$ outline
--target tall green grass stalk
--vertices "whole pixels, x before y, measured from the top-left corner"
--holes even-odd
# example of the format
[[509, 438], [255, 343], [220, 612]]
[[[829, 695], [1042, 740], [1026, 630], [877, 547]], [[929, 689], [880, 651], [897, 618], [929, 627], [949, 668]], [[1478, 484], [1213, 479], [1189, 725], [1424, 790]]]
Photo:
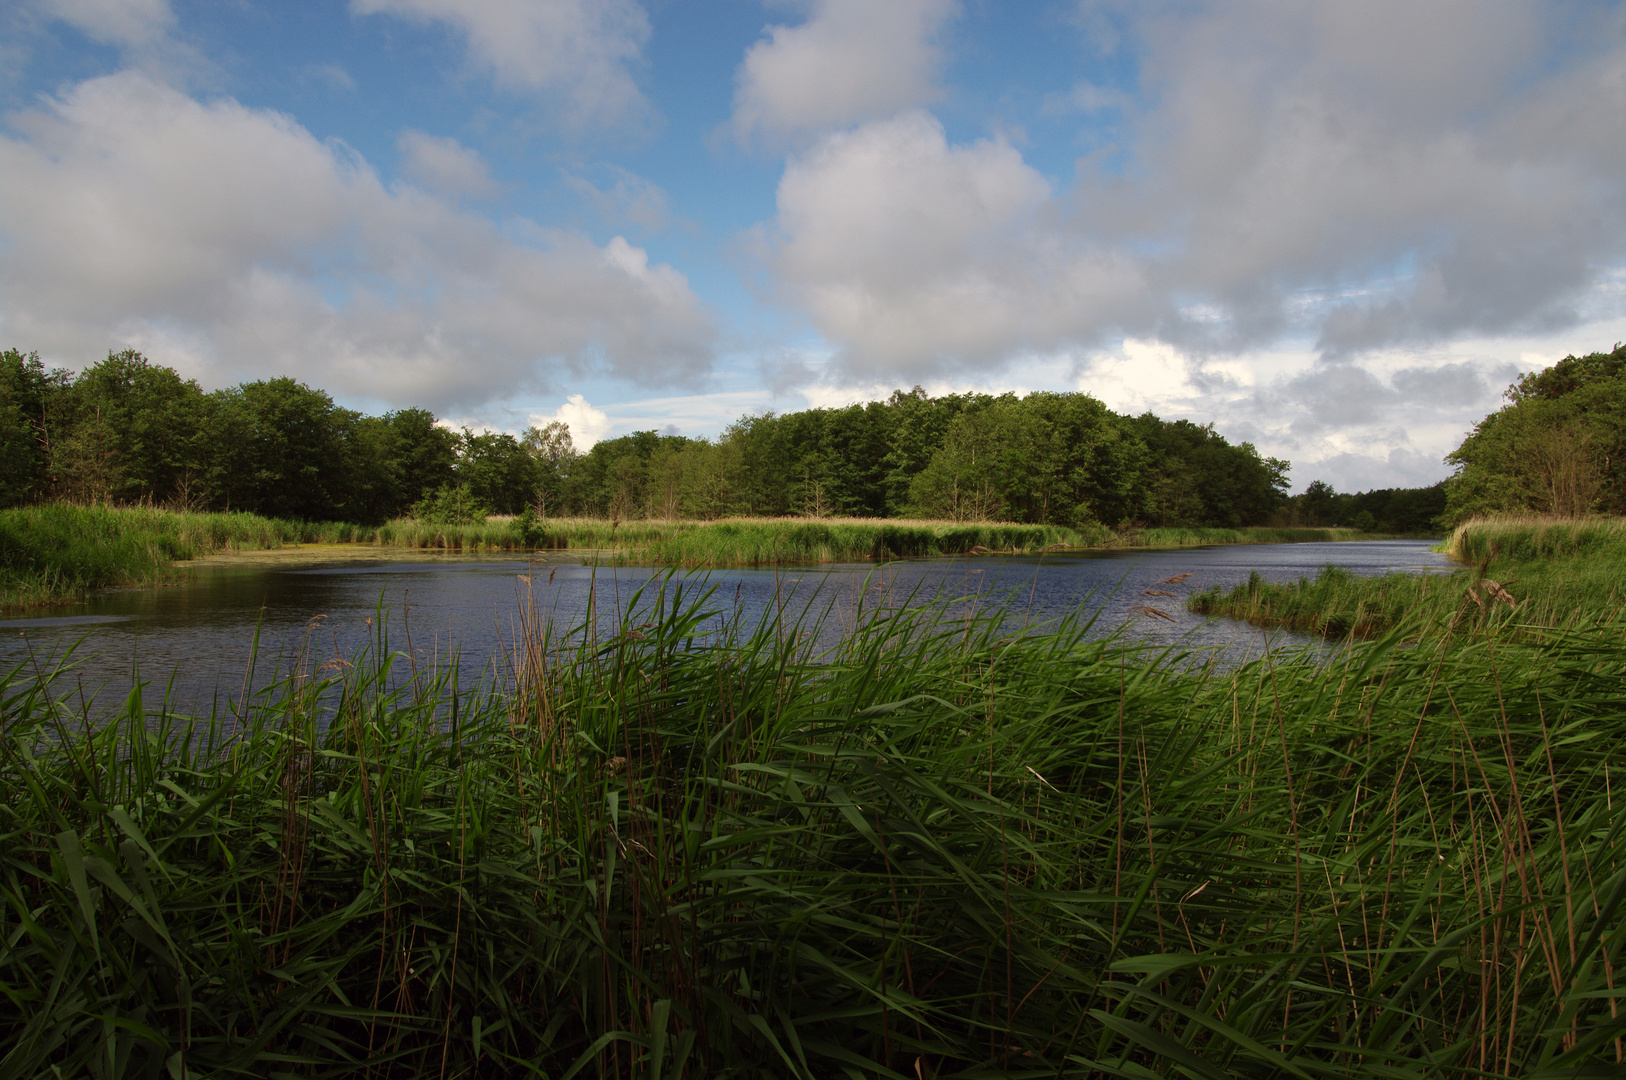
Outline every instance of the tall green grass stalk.
[[1087, 634], [1079, 622], [1013, 635], [1000, 613], [949, 607], [869, 610], [830, 655], [808, 656], [812, 616], [745, 629], [722, 621], [706, 590], [672, 579], [632, 602], [612, 631], [555, 630], [541, 579], [524, 602], [501, 685], [458, 686], [453, 668], [407, 670], [382, 635], [357, 657], [310, 657], [298, 674], [202, 721], [134, 692], [115, 718], [78, 715], [56, 682], [10, 674], [0, 686], [0, 1076], [195, 1076], [1510, 1077], [1619, 1074], [1626, 933], [1626, 813], [1613, 810], [1611, 767], [1626, 749], [1620, 621], [1583, 620], [1537, 644], [1495, 635], [1402, 647], [1397, 633], [1318, 662], [1278, 655], [1227, 671]]

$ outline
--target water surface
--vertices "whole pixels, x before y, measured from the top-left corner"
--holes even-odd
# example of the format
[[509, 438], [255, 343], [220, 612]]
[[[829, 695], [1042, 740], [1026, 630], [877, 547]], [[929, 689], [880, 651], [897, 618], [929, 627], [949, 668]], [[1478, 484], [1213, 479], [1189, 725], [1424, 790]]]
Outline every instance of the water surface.
[[[71, 649], [77, 666], [64, 685], [84, 707], [97, 711], [123, 701], [138, 670], [151, 702], [167, 688], [181, 711], [206, 712], [291, 669], [351, 656], [368, 641], [381, 617], [391, 647], [429, 665], [456, 656], [465, 684], [499, 670], [523, 601], [532, 601], [566, 627], [581, 624], [591, 590], [602, 612], [615, 612], [662, 570], [584, 566], [581, 554], [552, 553], [530, 560], [508, 556], [434, 555], [378, 549], [311, 547], [268, 553], [211, 557], [190, 565], [183, 585], [108, 591], [40, 618], [0, 620], [0, 669], [44, 670]], [[715, 587], [713, 606], [721, 616], [753, 622], [770, 608], [824, 612], [826, 635], [837, 634], [859, 607], [952, 598], [972, 608], [1002, 605], [1011, 619], [1039, 624], [1071, 614], [1094, 616], [1096, 633], [1119, 629], [1152, 644], [1225, 649], [1238, 658], [1275, 646], [1311, 644], [1315, 639], [1187, 613], [1185, 597], [1216, 585], [1229, 589], [1255, 572], [1272, 582], [1313, 575], [1329, 563], [1366, 576], [1392, 571], [1441, 572], [1454, 565], [1422, 540], [1259, 545], [920, 560], [791, 568], [718, 570], [688, 578]]]

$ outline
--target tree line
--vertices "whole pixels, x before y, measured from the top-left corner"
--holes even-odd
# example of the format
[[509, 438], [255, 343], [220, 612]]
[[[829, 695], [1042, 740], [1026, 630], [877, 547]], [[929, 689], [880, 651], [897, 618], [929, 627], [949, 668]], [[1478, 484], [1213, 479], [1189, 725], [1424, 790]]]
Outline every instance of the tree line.
[[1456, 470], [1447, 483], [1446, 521], [1453, 524], [1477, 515], [1523, 511], [1577, 517], [1593, 513], [1626, 514], [1626, 345], [1617, 344], [1611, 351], [1567, 357], [1548, 369], [1521, 375], [1504, 394], [1507, 404], [1481, 421], [1447, 460]]
[[1209, 425], [1117, 414], [1086, 393], [928, 395], [918, 387], [875, 403], [743, 417], [714, 439], [637, 432], [578, 451], [563, 423], [534, 427], [521, 435], [449, 429], [428, 410], [414, 407], [372, 416], [338, 406], [327, 393], [284, 376], [211, 391], [130, 349], [73, 374], [13, 349], [0, 354], [0, 505], [56, 499], [250, 511], [268, 516], [373, 523], [406, 514], [454, 521], [489, 514], [585, 515], [615, 518], [714, 518], [732, 515], [918, 517], [1074, 525], [1109, 524], [1242, 526], [1267, 523], [1286, 506], [1287, 461], [1261, 456], [1250, 443], [1232, 444]]

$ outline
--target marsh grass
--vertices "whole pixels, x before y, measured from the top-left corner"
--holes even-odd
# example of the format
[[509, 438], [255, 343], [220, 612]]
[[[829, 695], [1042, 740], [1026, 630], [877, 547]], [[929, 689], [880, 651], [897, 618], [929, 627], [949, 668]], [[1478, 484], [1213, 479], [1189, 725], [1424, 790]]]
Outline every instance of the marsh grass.
[[117, 508], [49, 504], [0, 511], [0, 610], [71, 599], [93, 588], [152, 584], [169, 579], [173, 562], [228, 549], [267, 549], [306, 541], [308, 528], [297, 523], [263, 518], [244, 513], [182, 513], [143, 507]]
[[1170, 547], [1376, 540], [1393, 538], [1386, 534], [1369, 534], [1346, 528], [1250, 527], [1243, 528], [1161, 527], [1125, 531], [1097, 545], [1107, 547]]
[[601, 623], [556, 630], [541, 578], [526, 583], [502, 682], [459, 687], [454, 668], [410, 668], [381, 635], [359, 656], [310, 658], [284, 681], [198, 721], [134, 693], [117, 717], [83, 717], [59, 691], [72, 670], [3, 680], [0, 743], [0, 1076], [371, 1076], [1380, 1077], [1617, 1075], [1622, 1061], [1626, 815], [1613, 809], [1610, 767], [1623, 751], [1621, 621], [1583, 620], [1537, 644], [1491, 635], [1402, 647], [1397, 633], [1318, 662], [1276, 656], [1224, 672], [1068, 624], [1013, 634], [1003, 613], [951, 606], [870, 609], [828, 655], [808, 655], [812, 615], [745, 628], [723, 619], [707, 590], [670, 578]]
[[1626, 607], [1626, 521], [1615, 519], [1561, 519], [1522, 517], [1479, 519], [1460, 525], [1442, 545], [1445, 554], [1473, 566], [1448, 574], [1390, 574], [1366, 578], [1329, 565], [1315, 577], [1280, 583], [1266, 582], [1256, 574], [1229, 592], [1216, 588], [1190, 596], [1187, 607], [1194, 612], [1243, 619], [1259, 625], [1338, 637], [1370, 638], [1406, 621], [1454, 631], [1476, 631], [1493, 622], [1511, 622], [1529, 629], [1562, 626], [1582, 613], [1611, 617]]
[[335, 522], [312, 523], [262, 518], [243, 513], [187, 513], [149, 507], [49, 505], [0, 511], [0, 611], [76, 600], [97, 587], [150, 585], [173, 579], [172, 563], [227, 550], [271, 549], [300, 543], [355, 544], [455, 553], [574, 549], [602, 552], [601, 561], [689, 567], [735, 567], [991, 553], [1031, 554], [1050, 551], [1122, 547], [1173, 547], [1202, 544], [1263, 543], [1356, 538], [1349, 530], [1251, 529], [1159, 529], [1115, 531], [1102, 527], [1076, 529], [1052, 526], [889, 519], [730, 518], [712, 522], [554, 518], [498, 518], [462, 525], [398, 519], [377, 527]]
[[1477, 563], [1487, 559], [1524, 563], [1544, 560], [1584, 558], [1609, 561], [1626, 567], [1626, 518], [1560, 518], [1531, 515], [1516, 515], [1473, 519], [1458, 526], [1447, 539], [1443, 550], [1459, 561]]

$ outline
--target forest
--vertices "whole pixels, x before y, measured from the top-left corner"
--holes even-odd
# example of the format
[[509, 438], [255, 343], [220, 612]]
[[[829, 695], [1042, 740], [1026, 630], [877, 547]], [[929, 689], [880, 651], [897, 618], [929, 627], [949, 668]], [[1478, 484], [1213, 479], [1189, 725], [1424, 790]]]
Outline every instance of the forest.
[[1264, 523], [1284, 505], [1288, 463], [1231, 443], [1209, 425], [1116, 414], [1086, 394], [928, 395], [917, 387], [868, 404], [743, 417], [713, 440], [639, 431], [577, 451], [566, 426], [557, 422], [516, 435], [450, 429], [424, 408], [407, 408], [372, 417], [336, 405], [328, 394], [287, 377], [257, 381], [211, 392], [133, 351], [118, 352], [74, 375], [12, 348], [0, 355], [0, 506], [52, 500], [249, 511], [271, 517], [375, 523], [408, 513], [454, 520], [488, 514], [591, 515], [623, 520], [795, 515], [1000, 520], [1039, 524], [1251, 525]]
[[1190, 421], [1118, 414], [1084, 393], [928, 395], [920, 388], [896, 391], [885, 401], [741, 417], [714, 440], [639, 431], [578, 450], [566, 425], [555, 422], [516, 434], [451, 428], [425, 408], [405, 408], [373, 417], [340, 406], [324, 391], [283, 376], [211, 391], [130, 349], [79, 371], [47, 368], [35, 353], [0, 352], [0, 508], [57, 500], [84, 504], [153, 505], [189, 510], [241, 510], [276, 518], [373, 524], [404, 516], [456, 525], [491, 515], [584, 516], [616, 520], [709, 520], [738, 515], [1005, 521], [1035, 525], [1177, 527], [1332, 526], [1387, 533], [1427, 533], [1445, 507], [1444, 487], [1339, 493], [1319, 480], [1292, 498], [1286, 494], [1289, 464]]

